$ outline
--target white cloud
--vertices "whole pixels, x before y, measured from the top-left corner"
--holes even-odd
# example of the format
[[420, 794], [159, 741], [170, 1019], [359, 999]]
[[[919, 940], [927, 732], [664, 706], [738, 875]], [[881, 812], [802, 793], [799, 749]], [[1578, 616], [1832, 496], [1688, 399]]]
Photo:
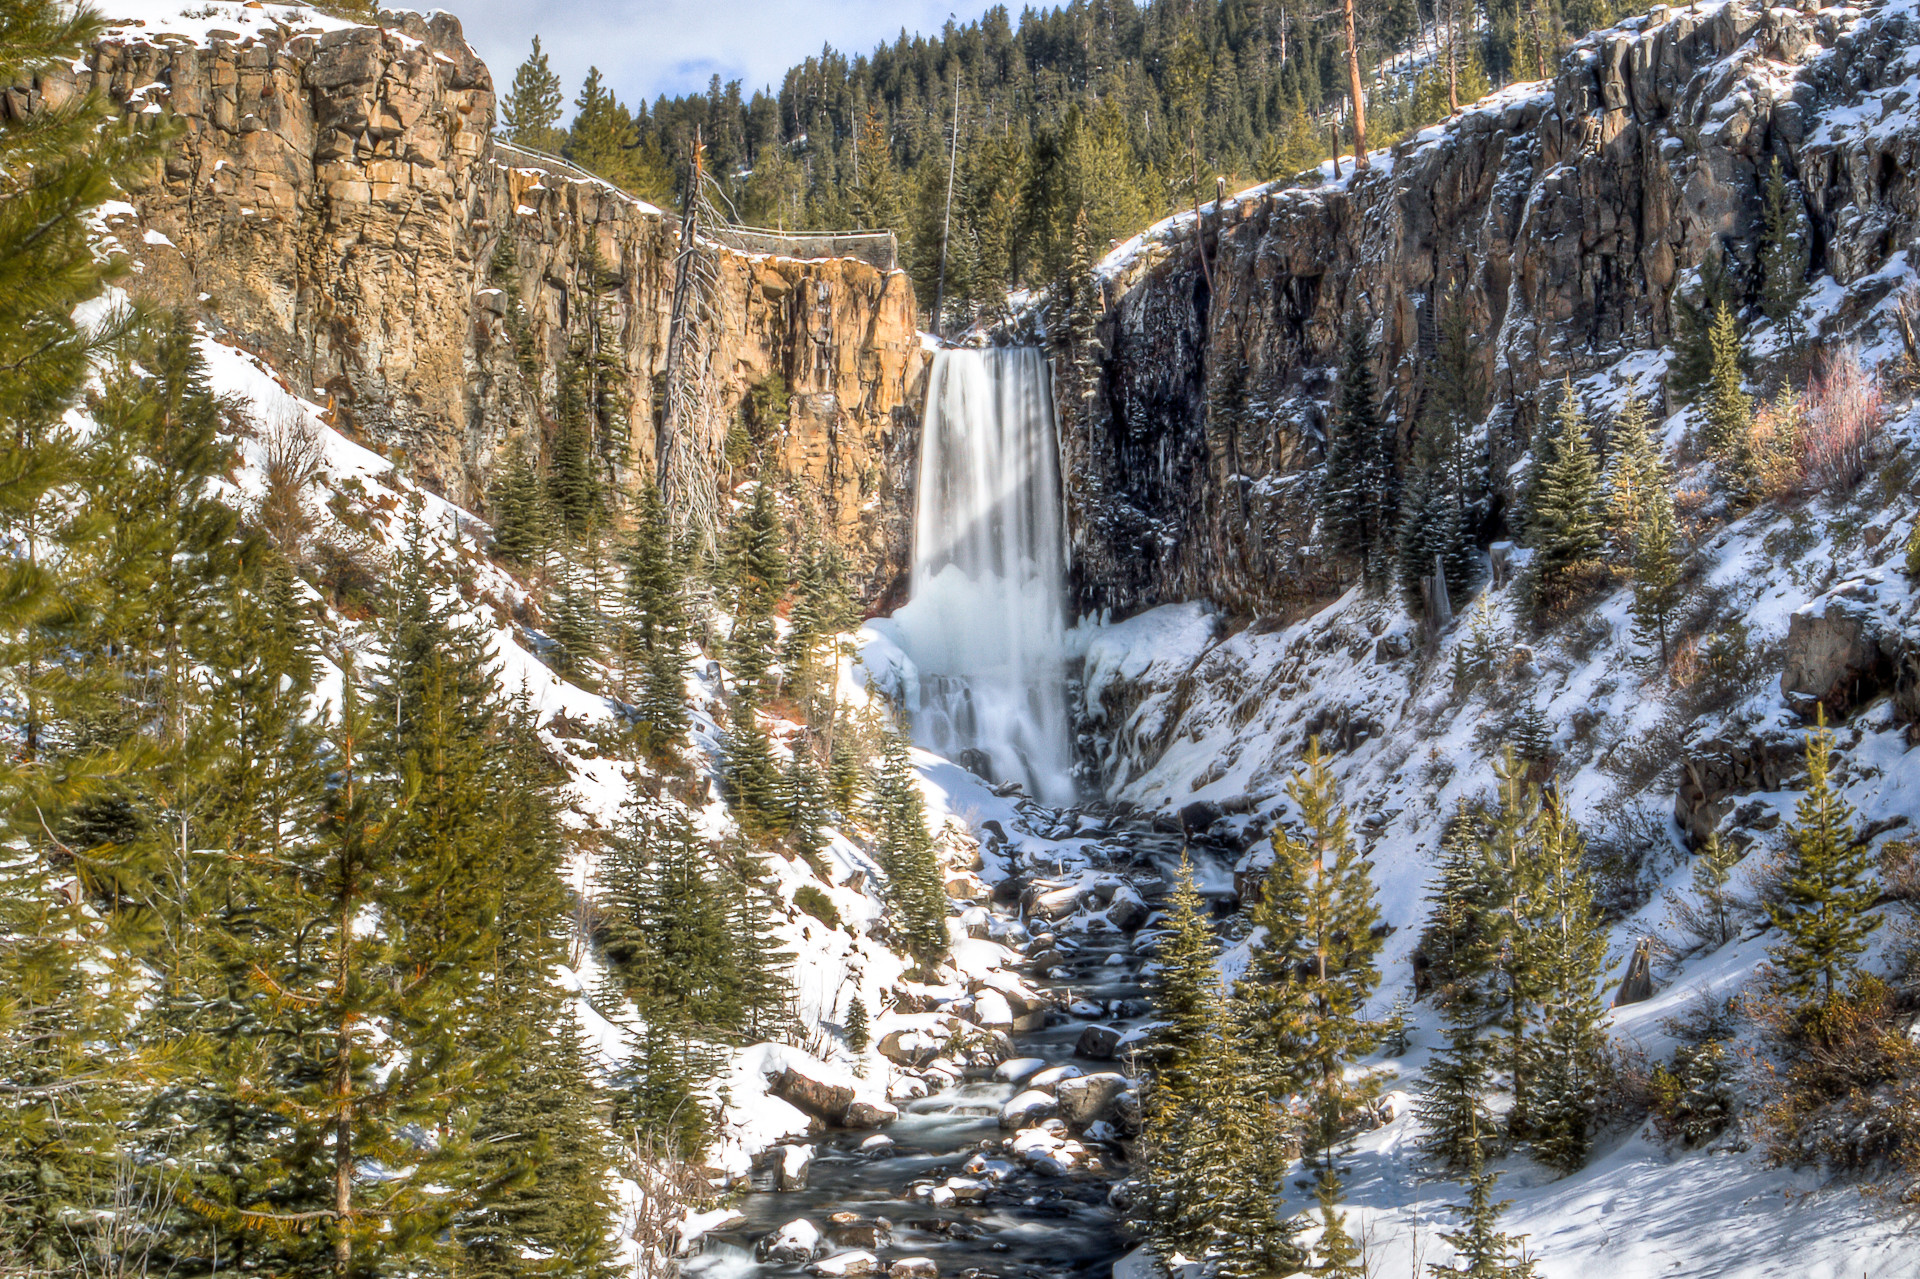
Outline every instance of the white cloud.
[[786, 69], [829, 44], [850, 55], [870, 51], [876, 43], [891, 42], [903, 28], [910, 34], [935, 32], [950, 17], [969, 22], [988, 8], [982, 0], [835, 0], [829, 4], [802, 0], [547, 0], [533, 5], [520, 0], [468, 0], [456, 7], [469, 41], [488, 62], [502, 93], [536, 33], [565, 84], [569, 106], [589, 66], [595, 64], [623, 102], [650, 101], [658, 94], [705, 90], [711, 76], [743, 80], [745, 95], [764, 87], [775, 87]]

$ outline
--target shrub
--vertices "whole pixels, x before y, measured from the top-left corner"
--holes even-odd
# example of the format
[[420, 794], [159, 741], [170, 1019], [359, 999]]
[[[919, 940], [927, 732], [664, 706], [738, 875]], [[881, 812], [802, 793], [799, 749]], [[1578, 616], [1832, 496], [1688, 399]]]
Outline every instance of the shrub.
[[1809, 389], [1807, 413], [1802, 436], [1802, 467], [1809, 484], [1828, 493], [1848, 492], [1867, 476], [1884, 423], [1884, 404], [1878, 380], [1862, 365], [1855, 349], [1846, 345], [1826, 358]]
[[1648, 1083], [1656, 1130], [1668, 1141], [1678, 1140], [1690, 1147], [1702, 1145], [1719, 1135], [1733, 1120], [1736, 1104], [1732, 1089], [1732, 1056], [1725, 1041], [1714, 1039], [1677, 1049], [1669, 1064], [1654, 1066]]
[[812, 884], [804, 884], [795, 891], [793, 901], [795, 906], [830, 928], [839, 928], [841, 921], [837, 909], [832, 901], [823, 890]]
[[1906, 1034], [1911, 1015], [1888, 982], [1863, 974], [1831, 998], [1800, 1006], [1777, 1000], [1757, 1001], [1756, 1012], [1780, 1058], [1765, 1070], [1768, 1100], [1761, 1110], [1772, 1161], [1793, 1166], [1815, 1164], [1846, 1172], [1882, 1168], [1894, 1174], [1897, 1198], [1911, 1202], [1920, 1186], [1920, 1047]]

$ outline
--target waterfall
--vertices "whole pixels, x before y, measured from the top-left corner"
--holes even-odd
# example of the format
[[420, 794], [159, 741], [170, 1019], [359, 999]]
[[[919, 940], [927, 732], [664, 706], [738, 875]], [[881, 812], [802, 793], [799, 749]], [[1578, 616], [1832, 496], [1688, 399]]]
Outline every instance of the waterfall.
[[1064, 676], [1065, 564], [1057, 442], [1049, 367], [1043, 352], [1034, 348], [941, 351], [932, 364], [921, 442], [910, 599], [893, 617], [901, 644], [920, 675], [913, 727], [917, 742], [999, 780], [1018, 780], [1047, 803], [1066, 804], [1075, 800]]

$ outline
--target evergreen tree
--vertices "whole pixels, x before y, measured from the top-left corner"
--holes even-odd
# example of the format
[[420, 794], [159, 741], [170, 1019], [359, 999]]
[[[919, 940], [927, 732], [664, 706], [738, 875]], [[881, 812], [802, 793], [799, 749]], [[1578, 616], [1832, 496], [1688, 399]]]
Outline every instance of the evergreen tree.
[[1680, 562], [1671, 498], [1664, 483], [1646, 493], [1633, 543], [1633, 614], [1635, 639], [1657, 654], [1661, 670], [1667, 670], [1670, 661], [1669, 640], [1673, 619], [1681, 601]]
[[1541, 871], [1536, 854], [1542, 807], [1539, 789], [1525, 781], [1525, 771], [1510, 748], [1495, 765], [1497, 805], [1487, 818], [1480, 838], [1482, 883], [1478, 891], [1483, 902], [1496, 977], [1488, 992], [1489, 1010], [1498, 1026], [1495, 1059], [1504, 1064], [1515, 1103], [1507, 1117], [1508, 1136], [1515, 1139], [1529, 1132], [1530, 1106], [1535, 1094], [1529, 1075], [1529, 1041], [1536, 1031], [1545, 974], [1532, 964], [1525, 932], [1543, 911]]
[[1243, 997], [1261, 1034], [1261, 1074], [1273, 1096], [1290, 1087], [1306, 1094], [1307, 1118], [1304, 1146], [1317, 1178], [1337, 1192], [1337, 1160], [1350, 1115], [1362, 1093], [1346, 1080], [1346, 1067], [1376, 1044], [1379, 1029], [1364, 1017], [1365, 1004], [1378, 985], [1378, 915], [1369, 868], [1355, 842], [1326, 759], [1316, 738], [1286, 790], [1301, 814], [1301, 839], [1283, 833], [1275, 842], [1275, 864], [1266, 877], [1252, 920], [1267, 933], [1251, 964]]
[[1146, 1099], [1139, 1224], [1160, 1255], [1216, 1256], [1221, 1274], [1262, 1275], [1298, 1259], [1289, 1230], [1276, 1219], [1268, 1187], [1283, 1167], [1272, 1109], [1242, 1047], [1250, 1028], [1238, 1022], [1225, 997], [1204, 905], [1184, 862], [1170, 902], [1171, 914], [1154, 991], [1157, 1018], [1152, 1041], [1154, 1068]]
[[777, 655], [776, 609], [789, 586], [782, 525], [768, 484], [758, 483], [746, 508], [735, 523], [730, 550], [732, 586], [733, 620], [726, 651], [739, 690], [756, 698], [772, 691], [770, 672]]
[[555, 152], [562, 145], [563, 135], [557, 127], [561, 112], [563, 93], [560, 79], [552, 70], [537, 34], [529, 56], [516, 70], [508, 93], [499, 106], [506, 137], [516, 145]]
[[605, 513], [603, 494], [595, 472], [590, 369], [587, 361], [578, 350], [571, 351], [557, 374], [559, 384], [555, 431], [546, 477], [545, 508], [564, 535], [577, 543], [586, 543], [601, 526]]
[[1579, 1169], [1588, 1154], [1602, 1067], [1604, 1012], [1597, 993], [1597, 980], [1605, 958], [1606, 937], [1597, 914], [1581, 836], [1557, 803], [1545, 807], [1531, 846], [1539, 887], [1514, 934], [1514, 966], [1538, 992], [1540, 1022], [1537, 1038], [1527, 1049], [1528, 1135], [1540, 1161], [1565, 1173]]
[[794, 1021], [794, 991], [790, 974], [796, 953], [786, 949], [774, 930], [776, 894], [763, 866], [749, 857], [741, 867], [735, 897], [732, 930], [735, 941], [739, 1008], [738, 1027], [750, 1043], [777, 1039]]
[[474, 1146], [499, 1187], [491, 1202], [461, 1223], [457, 1232], [466, 1253], [458, 1273], [490, 1279], [514, 1279], [560, 1272], [588, 1279], [611, 1279], [618, 1272], [610, 1228], [617, 1211], [609, 1181], [618, 1158], [611, 1135], [598, 1116], [598, 1090], [578, 1022], [570, 1008], [561, 1008], [551, 1027], [537, 1026], [521, 1046], [501, 1098], [482, 1112], [474, 1132]]
[[1465, 1166], [1484, 1135], [1495, 1131], [1485, 1100], [1492, 1083], [1488, 1047], [1481, 1039], [1481, 1029], [1493, 1003], [1489, 985], [1495, 969], [1496, 923], [1490, 919], [1489, 883], [1473, 815], [1461, 804], [1442, 843], [1442, 858], [1434, 891], [1429, 895], [1430, 915], [1419, 942], [1447, 1036], [1446, 1046], [1433, 1052], [1414, 1110], [1423, 1127], [1422, 1152], [1446, 1168]]
[[1463, 305], [1449, 304], [1440, 317], [1435, 354], [1423, 399], [1398, 538], [1398, 572], [1403, 592], [1412, 604], [1420, 601], [1420, 579], [1433, 575], [1436, 559], [1442, 567], [1451, 600], [1463, 600], [1477, 581], [1481, 563], [1474, 535], [1477, 510], [1482, 504], [1483, 475], [1469, 455], [1469, 440], [1486, 412], [1485, 380], [1469, 316]]
[[1321, 494], [1322, 519], [1328, 546], [1337, 554], [1359, 560], [1364, 582], [1370, 587], [1376, 580], [1390, 541], [1397, 504], [1396, 480], [1397, 436], [1391, 421], [1380, 411], [1372, 368], [1373, 350], [1363, 326], [1357, 322], [1350, 329], [1342, 369], [1338, 403], [1329, 426]]
[[674, 547], [670, 519], [656, 489], [650, 484], [642, 492], [632, 534], [622, 556], [625, 573], [621, 646], [624, 666], [641, 670], [637, 710], [642, 745], [655, 760], [665, 760], [685, 735], [689, 722], [686, 683], [686, 653], [690, 630], [683, 567]]
[[830, 823], [826, 782], [814, 757], [812, 748], [804, 741], [795, 740], [792, 749], [791, 759], [783, 777], [782, 802], [788, 819], [787, 844], [805, 862], [816, 865], [826, 845], [825, 829]]
[[1491, 1197], [1499, 1174], [1486, 1169], [1482, 1142], [1476, 1133], [1467, 1147], [1470, 1153], [1467, 1164], [1468, 1203], [1450, 1208], [1460, 1223], [1458, 1229], [1441, 1235], [1455, 1250], [1455, 1257], [1450, 1263], [1429, 1263], [1428, 1279], [1465, 1276], [1469, 1279], [1534, 1279], [1534, 1263], [1525, 1256], [1521, 1238], [1500, 1232], [1499, 1220], [1510, 1201], [1496, 1201]]
[[493, 551], [501, 561], [518, 566], [531, 566], [542, 560], [548, 541], [548, 521], [542, 493], [542, 479], [536, 462], [521, 441], [516, 441], [490, 487], [488, 500], [493, 520]]
[[1610, 550], [1619, 558], [1629, 558], [1647, 506], [1656, 490], [1664, 492], [1671, 488], [1671, 475], [1650, 435], [1647, 409], [1638, 396], [1631, 396], [1615, 415], [1608, 441], [1608, 459], [1603, 479], [1605, 520]]
[[1779, 156], [1774, 157], [1763, 190], [1762, 226], [1758, 254], [1761, 311], [1783, 331], [1789, 351], [1798, 347], [1801, 339], [1797, 308], [1806, 291], [1805, 277], [1808, 260], [1808, 229], [1795, 184], [1787, 180]]
[[896, 933], [905, 949], [927, 967], [948, 953], [947, 900], [934, 843], [926, 824], [924, 801], [904, 735], [896, 731], [886, 734], [879, 771], [872, 784], [876, 833], [875, 854], [887, 877], [887, 898]]
[[597, 612], [597, 593], [579, 570], [568, 566], [560, 573], [548, 616], [548, 635], [555, 648], [548, 660], [557, 672], [578, 678], [584, 674], [586, 664], [598, 659], [600, 652], [601, 625]]
[[1717, 239], [1710, 246], [1699, 267], [1699, 295], [1697, 301], [1681, 293], [1677, 285], [1671, 301], [1674, 323], [1674, 357], [1669, 378], [1677, 395], [1684, 400], [1694, 400], [1711, 384], [1716, 345], [1711, 334], [1721, 309], [1728, 309], [1730, 317], [1740, 302], [1739, 289], [1727, 264], [1726, 252]]
[[751, 697], [736, 697], [725, 739], [724, 783], [730, 808], [743, 833], [755, 841], [768, 838], [786, 830], [790, 816], [784, 799], [781, 773], [774, 759], [767, 729], [761, 724], [757, 707]]
[[1212, 932], [1207, 921], [1206, 906], [1194, 883], [1189, 865], [1183, 860], [1180, 875], [1168, 900], [1169, 915], [1152, 991], [1156, 1022], [1150, 1045], [1155, 1066], [1154, 1097], [1170, 1099], [1188, 1095], [1189, 1064], [1212, 1033], [1216, 1001], [1212, 992], [1220, 983]]
[[1872, 874], [1872, 854], [1866, 841], [1855, 839], [1853, 809], [1832, 788], [1830, 757], [1833, 739], [1821, 713], [1818, 725], [1807, 735], [1806, 752], [1809, 780], [1788, 832], [1789, 858], [1778, 901], [1767, 904], [1768, 914], [1782, 935], [1782, 943], [1769, 952], [1777, 968], [1776, 983], [1780, 992], [1805, 1004], [1830, 1000], [1852, 974], [1869, 937], [1882, 921], [1872, 912], [1880, 894]]
[[1743, 388], [1742, 353], [1741, 341], [1730, 306], [1723, 302], [1715, 312], [1709, 331], [1711, 365], [1705, 392], [1705, 421], [1702, 433], [1702, 446], [1709, 455], [1724, 460], [1734, 458], [1745, 439], [1753, 414], [1753, 402]]
[[1569, 377], [1563, 389], [1555, 432], [1545, 437], [1547, 456], [1540, 460], [1537, 480], [1527, 498], [1526, 541], [1535, 554], [1528, 569], [1536, 604], [1552, 604], [1568, 587], [1570, 578], [1596, 559], [1602, 544], [1598, 502], [1598, 468], [1576, 392]]
[[1733, 868], [1739, 859], [1739, 851], [1720, 839], [1715, 831], [1695, 856], [1690, 885], [1701, 903], [1695, 918], [1701, 939], [1711, 949], [1730, 943], [1738, 933], [1733, 892], [1729, 888]]
[[616, 185], [629, 186], [634, 181], [633, 154], [641, 139], [631, 112], [606, 88], [597, 67], [590, 67], [575, 103], [576, 110], [562, 149], [565, 157], [596, 175]]
[[845, 1029], [845, 1037], [849, 1051], [857, 1056], [863, 1056], [870, 1046], [870, 1024], [868, 1011], [862, 999], [857, 993], [850, 1002]]

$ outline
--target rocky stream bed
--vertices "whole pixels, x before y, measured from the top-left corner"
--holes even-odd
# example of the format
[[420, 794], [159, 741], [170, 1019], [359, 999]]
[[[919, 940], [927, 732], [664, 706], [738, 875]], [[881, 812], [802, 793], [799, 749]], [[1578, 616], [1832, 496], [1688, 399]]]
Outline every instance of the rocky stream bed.
[[894, 1069], [889, 1091], [900, 1117], [882, 1129], [830, 1126], [807, 1141], [768, 1150], [751, 1190], [737, 1204], [741, 1218], [710, 1235], [681, 1271], [694, 1279], [739, 1279], [763, 1275], [887, 1275], [894, 1279], [1053, 1279], [1105, 1275], [1130, 1246], [1113, 1190], [1126, 1176], [1140, 1115], [1133, 1051], [1150, 1019], [1145, 974], [1157, 939], [1155, 913], [1185, 850], [1203, 887], [1222, 897], [1231, 890], [1223, 856], [1147, 827], [1115, 826], [1088, 848], [1090, 864], [1072, 876], [1019, 875], [998, 886], [993, 903], [968, 910], [969, 931], [1012, 947], [1023, 956], [1015, 971], [982, 986], [972, 1001], [994, 1007], [979, 1023], [1000, 1017], [996, 997], [1011, 1003], [1012, 1031], [958, 1036], [896, 1031], [879, 1042]]

